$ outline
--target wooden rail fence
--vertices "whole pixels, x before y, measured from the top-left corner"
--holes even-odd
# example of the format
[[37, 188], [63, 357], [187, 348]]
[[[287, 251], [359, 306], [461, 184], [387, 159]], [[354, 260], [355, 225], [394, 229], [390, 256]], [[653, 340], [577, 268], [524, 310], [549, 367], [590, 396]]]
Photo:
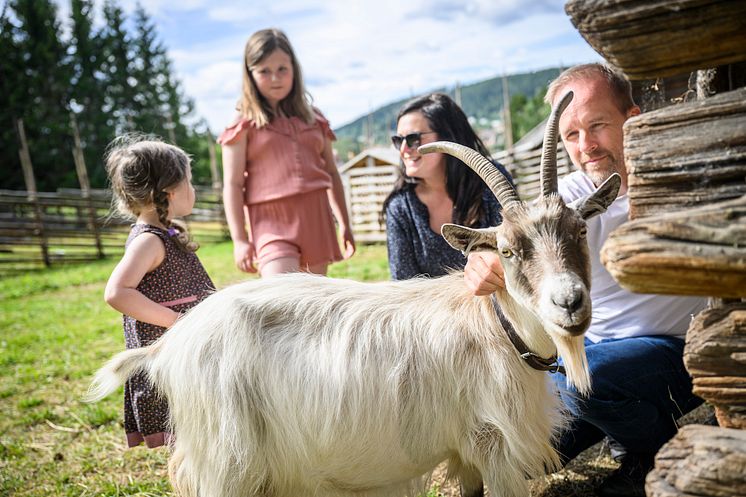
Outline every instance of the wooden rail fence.
[[[111, 193], [107, 190], [93, 190], [61, 189], [56, 192], [36, 192], [0, 190], [0, 272], [8, 273], [56, 265], [100, 259], [110, 255], [121, 254], [131, 221], [111, 216]], [[219, 192], [208, 187], [197, 187], [197, 199], [193, 212], [186, 220], [196, 240], [203, 244], [228, 239], [229, 235]]]

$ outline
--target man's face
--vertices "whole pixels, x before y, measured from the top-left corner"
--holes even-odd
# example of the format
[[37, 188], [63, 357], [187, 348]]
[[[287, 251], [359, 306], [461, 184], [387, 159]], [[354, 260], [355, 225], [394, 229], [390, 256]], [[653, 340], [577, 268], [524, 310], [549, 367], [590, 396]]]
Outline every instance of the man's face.
[[623, 180], [621, 193], [626, 190], [626, 180], [627, 176], [623, 154], [623, 134], [622, 127], [627, 118], [640, 113], [639, 107], [634, 107], [625, 114], [620, 109], [606, 83], [599, 78], [587, 78], [568, 82], [557, 94], [561, 95], [571, 89], [574, 93], [574, 97], [569, 106], [561, 116], [559, 126], [560, 134], [566, 149], [573, 163], [580, 169], [598, 186], [615, 172], [620, 174]]

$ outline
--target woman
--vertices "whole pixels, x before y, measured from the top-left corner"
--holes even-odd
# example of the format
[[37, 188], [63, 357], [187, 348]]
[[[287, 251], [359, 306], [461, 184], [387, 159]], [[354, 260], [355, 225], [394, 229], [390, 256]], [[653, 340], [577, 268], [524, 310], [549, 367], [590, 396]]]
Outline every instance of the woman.
[[[439, 233], [443, 223], [454, 223], [476, 228], [495, 226], [501, 222], [500, 205], [481, 179], [458, 159], [439, 153], [422, 155], [417, 152], [419, 145], [437, 141], [450, 141], [470, 147], [489, 158], [489, 152], [469, 124], [466, 115], [447, 94], [433, 93], [411, 100], [402, 107], [397, 118], [397, 134], [391, 138], [401, 157], [401, 171], [393, 190], [384, 203], [383, 210], [386, 220], [388, 255], [391, 278], [397, 280], [421, 276], [433, 277], [444, 275], [451, 269], [463, 269], [467, 259], [446, 242]], [[508, 172], [496, 162], [497, 167], [510, 179]]]

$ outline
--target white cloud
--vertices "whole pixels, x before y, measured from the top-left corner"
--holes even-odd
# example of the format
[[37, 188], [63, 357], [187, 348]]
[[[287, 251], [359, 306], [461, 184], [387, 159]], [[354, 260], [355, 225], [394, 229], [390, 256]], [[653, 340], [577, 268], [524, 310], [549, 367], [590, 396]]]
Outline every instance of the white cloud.
[[[334, 126], [340, 126], [392, 101], [459, 82], [463, 84], [500, 75], [600, 59], [577, 33], [564, 12], [564, 0], [466, 0], [410, 0], [404, 3], [397, 0], [357, 1], [353, 0], [286, 0], [239, 2], [224, 0], [150, 0], [145, 7], [152, 16], [174, 62], [174, 66], [187, 94], [195, 100], [197, 114], [207, 119], [213, 131], [220, 130], [231, 120], [239, 93], [243, 47], [251, 32], [265, 27], [278, 27], [287, 33], [303, 68], [307, 89]], [[134, 7], [134, 0], [120, 2], [129, 14]]]

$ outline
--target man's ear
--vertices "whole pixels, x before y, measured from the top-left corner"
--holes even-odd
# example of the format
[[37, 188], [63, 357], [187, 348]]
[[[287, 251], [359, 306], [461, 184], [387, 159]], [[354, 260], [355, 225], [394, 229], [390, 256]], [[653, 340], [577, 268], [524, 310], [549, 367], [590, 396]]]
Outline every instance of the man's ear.
[[617, 197], [619, 189], [621, 185], [621, 175], [614, 173], [594, 192], [587, 196], [576, 200], [567, 205], [577, 211], [581, 218], [586, 220], [591, 218], [606, 211], [608, 207]]
[[441, 226], [441, 234], [452, 247], [460, 251], [465, 255], [473, 251], [496, 251], [496, 238], [495, 231], [489, 228], [483, 229], [475, 229], [453, 224], [447, 223]]

